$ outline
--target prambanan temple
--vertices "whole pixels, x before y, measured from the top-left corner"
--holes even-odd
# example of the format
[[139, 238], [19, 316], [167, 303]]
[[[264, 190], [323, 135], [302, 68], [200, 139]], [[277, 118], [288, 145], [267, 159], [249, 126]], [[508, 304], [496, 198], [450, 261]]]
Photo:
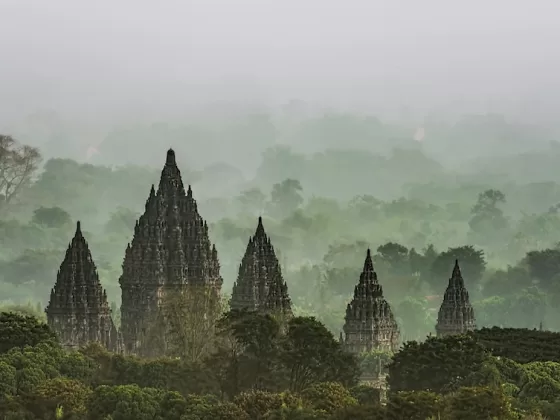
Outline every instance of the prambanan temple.
[[[168, 338], [166, 328], [153, 328], [166, 305], [166, 296], [181, 294], [187, 286], [197, 286], [219, 298], [223, 282], [216, 248], [209, 239], [208, 225], [200, 215], [190, 186], [185, 190], [180, 171], [177, 166], [174, 151], [169, 149], [157, 190], [152, 185], [143, 213], [135, 224], [133, 239], [125, 251], [122, 273], [119, 280], [121, 288], [121, 324], [118, 330], [114, 324], [106, 293], [101, 284], [88, 245], [78, 222], [75, 235], [70, 244], [60, 268], [46, 311], [48, 322], [66, 348], [76, 349], [90, 342], [100, 343], [111, 351], [144, 356], [159, 356], [147, 350], [146, 337], [156, 331], [158, 342], [165, 344]], [[239, 268], [230, 303], [231, 309], [243, 309], [268, 313], [283, 321], [293, 316], [291, 302], [279, 262], [269, 236], [265, 232], [263, 221], [259, 218], [255, 234], [250, 238]], [[370, 250], [368, 249], [363, 269], [351, 300], [347, 307], [341, 343], [349, 352], [358, 353], [374, 350], [397, 351], [399, 344], [399, 328], [389, 304], [385, 298], [374, 268]], [[440, 310], [436, 329], [438, 335], [455, 334], [474, 329], [474, 316], [457, 262]]]
[[[121, 315], [121, 328], [125, 352], [135, 354], [141, 353], [142, 339], [156, 320], [166, 294], [180, 291], [184, 285], [193, 285], [208, 288], [218, 295], [221, 291], [222, 281], [216, 248], [209, 240], [207, 224], [199, 214], [190, 186], [185, 190], [173, 151], [169, 149], [157, 191], [152, 185], [145, 207], [145, 211], [136, 222], [133, 239], [126, 249], [123, 266], [123, 272], [119, 280], [122, 292]], [[163, 335], [160, 340], [166, 341]]]
[[87, 243], [81, 231], [80, 221], [78, 222], [75, 235], [69, 245], [62, 263], [58, 272], [55, 285], [51, 292], [50, 299], [46, 312], [49, 325], [57, 334], [63, 346], [69, 349], [77, 349], [89, 342], [99, 342], [111, 351], [119, 351], [121, 346], [119, 334], [113, 323], [106, 293], [101, 285], [93, 259]]
[[469, 299], [469, 295], [466, 289], [459, 265], [458, 259], [456, 261], [449, 283], [444, 295], [443, 301], [438, 314], [436, 329], [437, 336], [443, 336], [461, 334], [472, 331], [476, 328], [474, 311]]
[[347, 350], [353, 353], [369, 352], [376, 349], [386, 351], [397, 351], [399, 344], [399, 328], [388, 303], [383, 296], [383, 289], [379, 282], [374, 268], [370, 250], [368, 249], [362, 273], [360, 275], [359, 283], [355, 286], [353, 298], [347, 306], [344, 327], [343, 326], [344, 336], [340, 338], [342, 343]]
[[288, 318], [292, 316], [291, 303], [286, 282], [283, 279], [280, 265], [269, 237], [266, 234], [261, 217], [259, 217], [256, 232], [250, 239], [240, 265], [237, 280], [234, 285], [230, 305], [230, 309], [246, 309], [266, 312]]

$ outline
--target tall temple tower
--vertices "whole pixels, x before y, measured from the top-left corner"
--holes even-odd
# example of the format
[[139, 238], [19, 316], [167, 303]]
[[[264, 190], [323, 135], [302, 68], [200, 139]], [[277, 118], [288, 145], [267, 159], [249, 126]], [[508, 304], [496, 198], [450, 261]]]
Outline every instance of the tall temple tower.
[[[167, 153], [166, 163], [162, 171], [157, 193], [153, 185], [145, 206], [145, 211], [136, 222], [133, 239], [126, 249], [123, 265], [123, 272], [119, 280], [122, 291], [121, 318], [121, 329], [126, 353], [132, 354], [146, 354], [147, 350], [141, 348], [149, 329], [158, 316], [165, 294], [179, 291], [186, 285], [207, 287], [219, 294], [223, 281], [220, 275], [220, 268], [216, 249], [209, 240], [207, 223], [200, 216], [190, 186], [186, 192], [177, 166], [174, 152], [171, 148]], [[166, 341], [163, 330], [161, 340]]]
[[469, 300], [469, 295], [464, 283], [458, 261], [456, 260], [449, 283], [444, 295], [443, 301], [438, 314], [438, 318], [436, 326], [436, 332], [438, 337], [465, 333], [476, 328], [474, 312], [473, 308]]
[[269, 237], [266, 234], [261, 217], [259, 217], [256, 232], [250, 239], [240, 265], [237, 280], [234, 284], [230, 305], [231, 309], [244, 309], [261, 311], [287, 318], [292, 317], [291, 303], [286, 282], [283, 278], [280, 265]]
[[48, 324], [58, 336], [63, 346], [68, 349], [77, 349], [91, 342], [98, 342], [111, 351], [119, 351], [119, 334], [113, 323], [106, 293], [101, 285], [95, 265], [87, 243], [81, 231], [80, 223], [78, 220], [76, 232], [67, 250], [63, 261], [58, 272], [55, 285], [51, 292], [49, 303], [46, 310]]
[[358, 285], [355, 286], [353, 300], [347, 305], [344, 328], [344, 334], [340, 340], [347, 351], [357, 354], [374, 350], [397, 351], [399, 344], [399, 329], [388, 302], [384, 299], [382, 287], [379, 283], [374, 268], [370, 250], [368, 248], [363, 270]]

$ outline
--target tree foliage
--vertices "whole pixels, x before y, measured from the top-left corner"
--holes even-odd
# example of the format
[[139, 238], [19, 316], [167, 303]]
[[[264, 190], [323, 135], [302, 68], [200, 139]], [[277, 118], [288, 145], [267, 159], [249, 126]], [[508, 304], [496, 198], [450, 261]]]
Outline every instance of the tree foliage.
[[4, 207], [12, 202], [21, 191], [25, 187], [29, 184], [38, 168], [41, 160], [41, 155], [38, 149], [27, 145], [19, 145], [16, 140], [9, 136], [0, 134], [0, 208]]
[[46, 324], [39, 321], [35, 317], [6, 312], [0, 312], [0, 354], [5, 353], [14, 347], [23, 348], [26, 346], [33, 346], [44, 341], [52, 341], [56, 339], [56, 336]]
[[445, 290], [446, 280], [450, 278], [453, 268], [455, 260], [459, 260], [462, 274], [467, 285], [475, 285], [479, 283], [483, 275], [486, 268], [486, 259], [483, 251], [470, 245], [453, 248], [450, 248], [437, 256], [432, 265], [432, 272], [433, 278], [432, 282], [439, 281], [439, 286], [433, 285], [435, 290]]
[[482, 387], [476, 388], [466, 387], [460, 389], [456, 392], [447, 398], [444, 413], [444, 418], [463, 420], [496, 419], [500, 419], [507, 420], [516, 418], [515, 414], [511, 409], [511, 405], [507, 398], [503, 393], [500, 388], [492, 388]]
[[278, 321], [269, 315], [243, 311], [230, 311], [219, 323], [221, 343], [218, 353], [212, 359], [224, 391], [227, 395], [234, 395], [244, 390], [254, 389], [277, 391], [286, 388], [294, 392], [299, 392], [318, 382], [338, 381], [346, 385], [354, 384], [359, 373], [359, 368], [355, 358], [344, 351], [328, 330], [319, 322], [313, 318], [301, 317], [292, 318], [287, 324], [284, 332]]
[[471, 212], [472, 216], [469, 222], [469, 224], [472, 230], [480, 234], [481, 233], [487, 234], [489, 229], [495, 232], [502, 230], [507, 227], [507, 220], [498, 205], [503, 204], [507, 201], [504, 193], [498, 190], [490, 189], [479, 194], [478, 199]]
[[216, 323], [224, 311], [224, 300], [216, 290], [194, 284], [185, 285], [180, 291], [165, 294], [159, 320], [153, 325], [151, 346], [157, 346], [159, 333], [165, 332], [167, 343], [166, 351], [169, 356], [176, 357], [192, 362], [201, 362], [206, 355], [214, 350], [215, 344], [215, 327]]
[[436, 393], [427, 391], [410, 392], [402, 391], [392, 394], [389, 398], [387, 404], [387, 420], [398, 420], [402, 419], [419, 420], [423, 420], [438, 416], [441, 411], [442, 397]]
[[560, 333], [549, 331], [541, 331], [534, 329], [528, 329], [506, 328], [493, 327], [491, 328], [484, 328], [476, 331], [474, 335], [479, 343], [489, 350], [495, 356], [507, 358], [520, 363], [538, 362], [560, 362]]
[[316, 383], [302, 391], [301, 395], [305, 402], [315, 409], [331, 414], [345, 407], [355, 405], [357, 404], [357, 400], [352, 395], [349, 390], [339, 383], [333, 382], [323, 382], [321, 383]]
[[299, 180], [288, 178], [279, 183], [273, 185], [271, 193], [271, 209], [273, 213], [280, 216], [280, 217], [288, 215], [297, 209], [304, 201], [302, 194], [303, 189]]
[[347, 386], [355, 384], [359, 372], [357, 362], [354, 356], [343, 351], [340, 344], [326, 328], [314, 318], [310, 317], [293, 318], [289, 323], [283, 348], [282, 360], [289, 373], [289, 386], [290, 390], [298, 392], [308, 387], [315, 382], [321, 382], [338, 381]]
[[51, 228], [59, 228], [71, 225], [71, 218], [70, 214], [63, 209], [59, 207], [40, 207], [33, 211], [32, 223]]
[[[236, 362], [237, 374], [246, 378], [245, 389], [238, 388], [224, 398], [219, 370], [224, 367], [219, 351], [199, 364], [176, 358], [142, 359], [110, 353], [94, 343], [78, 352], [65, 352], [54, 340], [41, 341], [35, 345], [15, 346], [0, 356], [0, 414], [3, 418], [72, 419], [94, 418], [195, 420], [204, 419], [295, 419], [348, 420], [358, 418], [375, 420], [439, 418], [443, 419], [516, 418], [518, 412], [546, 413], [555, 420], [554, 408], [560, 395], [560, 362], [519, 363], [503, 356], [491, 356], [472, 335], [429, 339], [423, 344], [409, 342], [395, 355], [389, 368], [391, 391], [386, 406], [379, 405], [379, 390], [365, 385], [350, 387], [343, 385], [350, 372], [347, 365], [337, 365], [337, 348], [312, 357], [301, 345], [300, 337], [307, 331], [309, 348], [315, 353], [319, 346], [332, 346], [332, 340], [312, 318], [294, 318], [284, 332], [272, 317], [256, 313], [232, 312], [224, 316], [220, 324], [220, 340], [233, 340], [239, 345], [231, 362]], [[309, 373], [313, 379], [299, 391], [289, 391], [291, 366]], [[502, 331], [487, 329], [483, 334], [488, 342], [498, 343], [503, 341]], [[274, 380], [267, 382], [260, 378], [270, 374]], [[277, 389], [263, 390], [255, 389], [264, 385]], [[287, 361], [297, 360], [291, 365], [282, 365]], [[527, 330], [521, 330], [518, 335], [527, 334]]]
[[539, 280], [541, 285], [547, 290], [551, 290], [552, 282], [560, 271], [560, 249], [547, 249], [539, 251], [531, 251], [527, 253], [524, 260], [528, 266], [530, 274], [535, 278]]
[[404, 343], [402, 350], [395, 354], [392, 361], [388, 367], [389, 371], [388, 384], [392, 392], [405, 391], [417, 391], [426, 390], [438, 393], [448, 392], [454, 389], [482, 364], [488, 360], [490, 353], [472, 336], [450, 336], [442, 338], [429, 337], [422, 344], [414, 341]]

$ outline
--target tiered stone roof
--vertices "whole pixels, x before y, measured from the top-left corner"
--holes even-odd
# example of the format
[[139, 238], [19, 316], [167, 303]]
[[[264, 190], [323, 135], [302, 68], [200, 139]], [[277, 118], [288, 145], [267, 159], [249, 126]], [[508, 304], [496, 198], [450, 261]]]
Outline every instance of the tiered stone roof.
[[119, 351], [119, 334], [113, 323], [106, 292], [101, 285], [98, 275], [97, 270], [87, 243], [82, 233], [80, 224], [78, 220], [75, 234], [69, 245], [57, 275], [55, 286], [51, 291], [49, 303], [46, 310], [48, 324], [58, 336], [62, 344], [68, 349], [77, 349], [91, 342], [98, 342], [111, 351]]
[[469, 299], [469, 295], [462, 276], [458, 260], [456, 259], [454, 268], [439, 311], [436, 329], [437, 336], [444, 336], [458, 334], [462, 334], [475, 329], [476, 327], [474, 311]]
[[122, 289], [121, 326], [125, 348], [128, 353], [138, 353], [142, 340], [151, 324], [157, 317], [165, 293], [176, 291], [188, 284], [209, 287], [219, 294], [223, 281], [220, 275], [220, 267], [215, 246], [210, 242], [207, 224], [200, 215], [190, 186], [185, 190], [180, 171], [177, 166], [174, 152], [171, 148], [167, 153], [166, 162], [162, 171], [157, 193], [153, 185], [145, 206], [145, 211], [135, 224], [133, 241], [127, 246], [123, 266], [123, 272], [119, 280]]
[[254, 236], [250, 238], [243, 258], [240, 265], [237, 280], [234, 285], [230, 305], [231, 309], [240, 309], [257, 310], [287, 316], [292, 316], [291, 303], [287, 285], [283, 278], [280, 265], [270, 240], [265, 231], [261, 217], [259, 217], [257, 227]]
[[344, 335], [341, 339], [345, 348], [349, 351], [355, 353], [368, 352], [374, 350], [397, 351], [399, 344], [399, 329], [389, 304], [383, 296], [383, 290], [378, 281], [377, 274], [374, 269], [370, 250], [368, 249], [362, 273], [361, 272], [359, 283], [355, 286], [353, 298], [347, 306], [344, 327], [343, 326]]

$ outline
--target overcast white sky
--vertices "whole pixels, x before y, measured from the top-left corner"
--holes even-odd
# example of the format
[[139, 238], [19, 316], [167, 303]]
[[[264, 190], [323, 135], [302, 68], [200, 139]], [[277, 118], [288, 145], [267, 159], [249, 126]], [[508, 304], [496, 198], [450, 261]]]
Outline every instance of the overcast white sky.
[[333, 106], [357, 106], [378, 110], [408, 106], [428, 112], [433, 108], [468, 102], [484, 111], [493, 106], [514, 108], [522, 101], [532, 112], [553, 113], [552, 107], [560, 103], [560, 47], [560, 3], [556, 0], [470, 0], [385, 0], [142, 0], [0, 0], [0, 112], [6, 119], [47, 107], [66, 115], [114, 114], [143, 109], [156, 113], [177, 112], [187, 106], [200, 106], [218, 99], [275, 103], [297, 98], [316, 101]]

